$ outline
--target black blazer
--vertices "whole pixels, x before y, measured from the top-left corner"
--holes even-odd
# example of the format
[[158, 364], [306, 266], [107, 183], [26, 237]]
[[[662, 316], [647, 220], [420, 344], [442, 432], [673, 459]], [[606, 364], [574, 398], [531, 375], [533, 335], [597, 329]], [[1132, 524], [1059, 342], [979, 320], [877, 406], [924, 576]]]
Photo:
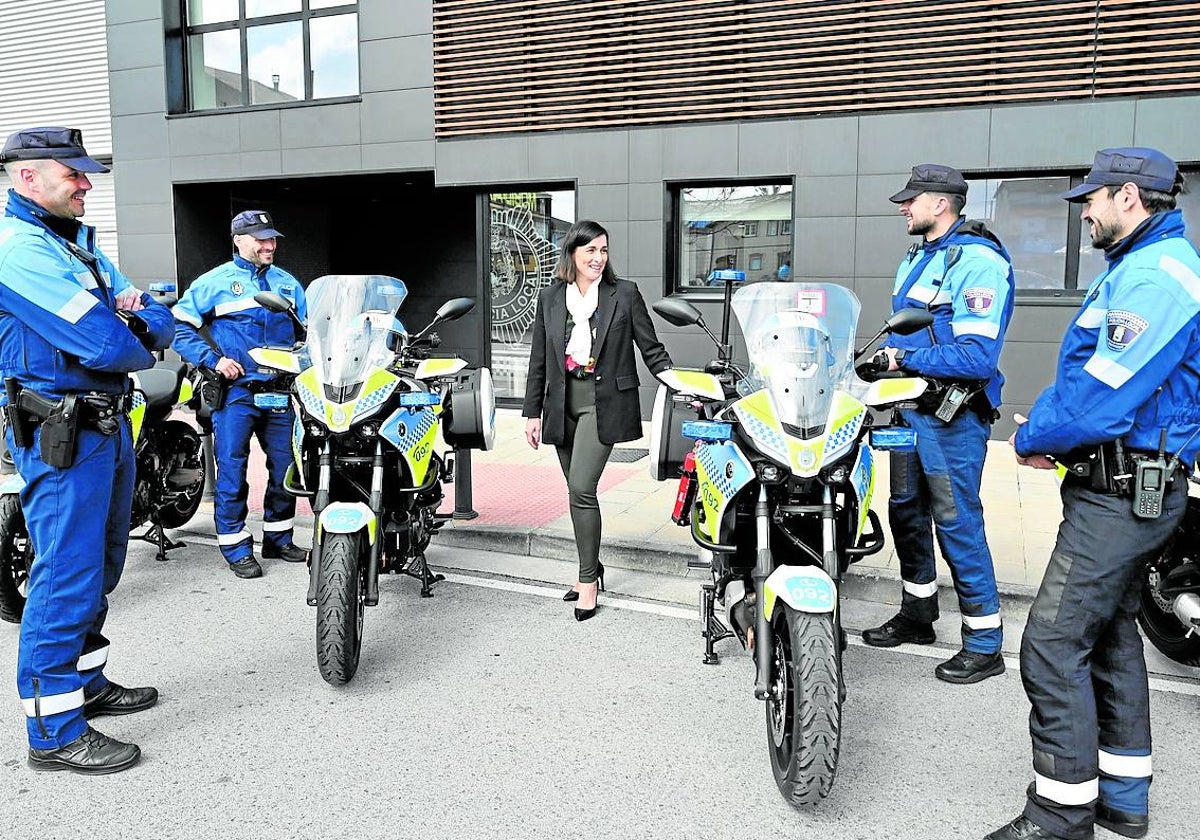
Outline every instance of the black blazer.
[[[648, 368], [654, 375], [671, 366], [671, 359], [657, 336], [644, 301], [636, 283], [618, 278], [614, 284], [601, 282], [594, 321], [593, 356], [596, 360], [595, 373], [596, 411], [599, 440], [606, 446], [642, 437], [641, 414], [638, 392], [639, 381], [633, 349], [635, 342]], [[566, 282], [556, 281], [540, 293], [537, 304], [523, 415], [528, 418], [542, 417], [542, 440], [554, 446], [565, 442], [566, 376], [565, 361], [567, 309], [565, 300]]]

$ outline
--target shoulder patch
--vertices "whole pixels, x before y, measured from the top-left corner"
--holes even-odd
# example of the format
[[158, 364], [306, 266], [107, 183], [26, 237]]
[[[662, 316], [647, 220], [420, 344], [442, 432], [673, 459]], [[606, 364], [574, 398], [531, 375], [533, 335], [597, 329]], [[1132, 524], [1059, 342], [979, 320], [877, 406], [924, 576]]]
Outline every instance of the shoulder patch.
[[976, 315], [983, 315], [989, 312], [995, 300], [995, 290], [985, 287], [973, 287], [965, 290], [963, 294], [969, 312]]
[[245, 290], [243, 285], [240, 280], [234, 280], [232, 283], [230, 288], [233, 295], [237, 296], [241, 296]]
[[1115, 352], [1120, 352], [1128, 347], [1146, 330], [1149, 325], [1146, 319], [1134, 313], [1122, 310], [1109, 310], [1106, 317], [1107, 333], [1107, 341], [1109, 349]]

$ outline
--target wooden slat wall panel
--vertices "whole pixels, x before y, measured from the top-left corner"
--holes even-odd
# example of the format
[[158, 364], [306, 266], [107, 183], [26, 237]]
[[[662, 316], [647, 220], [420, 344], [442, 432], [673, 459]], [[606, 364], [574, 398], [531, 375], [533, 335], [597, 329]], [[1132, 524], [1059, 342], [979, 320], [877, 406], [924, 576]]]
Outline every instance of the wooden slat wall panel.
[[1200, 90], [1200, 2], [1125, 0], [950, 0], [934, 6], [894, 0], [575, 0], [434, 0], [434, 73], [436, 137], [610, 126], [639, 126], [701, 120], [744, 119], [955, 105], [975, 105]]

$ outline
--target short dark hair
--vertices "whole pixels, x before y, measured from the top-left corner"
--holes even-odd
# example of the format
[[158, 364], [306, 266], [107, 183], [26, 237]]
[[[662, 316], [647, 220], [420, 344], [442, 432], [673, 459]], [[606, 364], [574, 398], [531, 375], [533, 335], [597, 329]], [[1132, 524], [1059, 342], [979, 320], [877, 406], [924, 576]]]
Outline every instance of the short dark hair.
[[929, 191], [933, 195], [946, 198], [948, 202], [949, 208], [955, 216], [961, 215], [966, 202], [966, 196], [960, 194]]
[[[1158, 213], [1174, 210], [1177, 206], [1176, 195], [1185, 190], [1186, 180], [1182, 172], [1177, 171], [1174, 185], [1169, 192], [1150, 189], [1133, 184], [1139, 193], [1140, 201], [1147, 212], [1152, 215]], [[1124, 185], [1106, 187], [1112, 198]]]
[[[575, 282], [575, 266], [573, 256], [575, 251], [600, 236], [608, 237], [608, 231], [597, 222], [590, 220], [581, 220], [574, 223], [563, 237], [559, 256], [554, 273], [555, 279], [570, 283]], [[617, 278], [610, 259], [606, 263], [601, 278], [601, 282], [615, 283]]]

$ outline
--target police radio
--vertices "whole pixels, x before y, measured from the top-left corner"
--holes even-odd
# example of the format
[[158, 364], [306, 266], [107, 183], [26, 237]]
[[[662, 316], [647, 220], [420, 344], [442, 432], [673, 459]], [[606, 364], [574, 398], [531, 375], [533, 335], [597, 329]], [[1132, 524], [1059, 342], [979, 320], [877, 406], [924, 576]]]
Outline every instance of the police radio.
[[1163, 429], [1160, 433], [1159, 447], [1155, 459], [1138, 460], [1134, 466], [1133, 511], [1135, 516], [1145, 519], [1156, 519], [1162, 514], [1162, 504], [1167, 484], [1175, 465], [1175, 455], [1168, 460], [1165, 456], [1165, 449], [1167, 430]]

